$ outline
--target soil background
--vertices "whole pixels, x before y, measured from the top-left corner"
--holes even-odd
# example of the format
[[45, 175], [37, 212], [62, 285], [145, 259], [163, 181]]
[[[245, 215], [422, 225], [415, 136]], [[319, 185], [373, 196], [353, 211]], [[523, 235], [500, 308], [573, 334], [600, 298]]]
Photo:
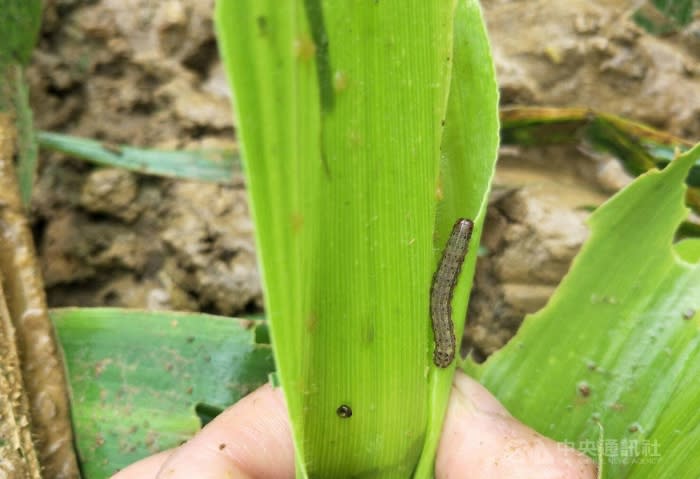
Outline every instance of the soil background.
[[[32, 224], [51, 306], [113, 306], [193, 310], [229, 315], [261, 310], [263, 301], [243, 178], [228, 186], [155, 178], [109, 168], [100, 168], [59, 154], [42, 152], [38, 182], [32, 204]], [[28, 71], [36, 125], [41, 129], [134, 146], [174, 149], [220, 146], [235, 147], [235, 125], [230, 106], [230, 94], [218, 56], [212, 24], [213, 0], [46, 0], [41, 38]], [[690, 140], [700, 140], [700, 18], [678, 32], [659, 37], [645, 33], [631, 20], [633, 2], [618, 0], [483, 0], [483, 4], [493, 46], [503, 105], [585, 106], [638, 120]], [[587, 207], [598, 205], [630, 180], [617, 161], [576, 145], [541, 148], [502, 147], [482, 244], [486, 251], [479, 261], [465, 336], [478, 358], [489, 354], [506, 342], [526, 314], [543, 307], [587, 235]]]

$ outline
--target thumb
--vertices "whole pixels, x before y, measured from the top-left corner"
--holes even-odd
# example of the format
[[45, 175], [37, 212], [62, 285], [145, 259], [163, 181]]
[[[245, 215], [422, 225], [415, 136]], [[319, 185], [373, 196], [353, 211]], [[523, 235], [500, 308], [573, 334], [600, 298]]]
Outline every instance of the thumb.
[[455, 379], [436, 461], [436, 475], [438, 479], [469, 477], [473, 478], [506, 479], [536, 477], [543, 479], [595, 479], [597, 474], [596, 464], [589, 458], [577, 451], [543, 436], [513, 418], [501, 404], [482, 386], [459, 371]]

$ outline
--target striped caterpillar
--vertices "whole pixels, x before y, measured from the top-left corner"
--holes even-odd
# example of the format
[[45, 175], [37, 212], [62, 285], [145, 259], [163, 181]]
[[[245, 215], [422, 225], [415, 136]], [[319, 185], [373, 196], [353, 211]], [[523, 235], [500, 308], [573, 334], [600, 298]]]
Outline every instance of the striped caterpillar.
[[434, 275], [431, 288], [430, 306], [435, 345], [434, 356], [433, 360], [436, 366], [443, 368], [448, 367], [455, 358], [456, 342], [451, 304], [454, 291], [464, 259], [468, 251], [469, 243], [473, 228], [473, 221], [461, 217], [456, 222], [449, 237], [437, 269]]

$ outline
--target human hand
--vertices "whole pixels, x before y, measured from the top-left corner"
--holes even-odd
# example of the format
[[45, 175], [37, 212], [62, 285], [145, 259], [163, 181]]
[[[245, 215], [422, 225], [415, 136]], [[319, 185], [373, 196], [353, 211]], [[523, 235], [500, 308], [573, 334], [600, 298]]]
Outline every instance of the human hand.
[[[596, 467], [593, 461], [583, 454], [542, 436], [513, 418], [487, 390], [459, 371], [455, 378], [436, 460], [436, 479], [468, 477], [496, 479], [532, 478], [545, 479], [596, 479]], [[221, 414], [189, 441], [178, 448], [160, 453], [140, 461], [117, 473], [112, 479], [211, 479], [232, 478], [240, 479], [295, 478], [294, 451], [286, 408], [281, 390], [265, 385], [249, 395]]]

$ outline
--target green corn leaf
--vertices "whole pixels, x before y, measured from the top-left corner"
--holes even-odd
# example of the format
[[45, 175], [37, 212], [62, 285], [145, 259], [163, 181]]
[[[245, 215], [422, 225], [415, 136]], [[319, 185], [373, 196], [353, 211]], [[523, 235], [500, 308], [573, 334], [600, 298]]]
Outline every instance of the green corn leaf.
[[[458, 217], [470, 217], [480, 223], [497, 144], [496, 86], [478, 2], [460, 0], [456, 15], [462, 23], [453, 40], [456, 1], [394, 1], [364, 2], [307, 0], [265, 1], [220, 1], [216, 16], [220, 47], [233, 88], [256, 232], [257, 250], [261, 258], [267, 307], [278, 370], [292, 420], [300, 477], [409, 477], [423, 453], [419, 477], [430, 477], [431, 454], [440, 426], [453, 369], [439, 370], [432, 363], [433, 338], [429, 314], [430, 281], [449, 230]], [[455, 318], [463, 318], [476, 249], [472, 247], [454, 303]], [[453, 44], [455, 69], [460, 77], [452, 76]]]
[[[436, 226], [437, 244], [443, 245], [456, 217], [462, 216], [474, 219], [476, 230], [472, 237], [470, 251], [463, 266], [464, 273], [456, 287], [452, 307], [457, 339], [462, 337], [465, 315], [474, 271], [482, 225], [486, 215], [488, 195], [497, 156], [499, 124], [498, 119], [498, 91], [487, 33], [479, 3], [475, 1], [459, 1], [455, 12], [454, 29], [454, 63], [448, 103], [446, 123], [441, 147], [442, 155], [440, 175], [441, 194], [444, 199], [438, 203]], [[415, 477], [432, 477], [435, 453], [439, 442], [443, 417], [451, 387], [452, 376], [433, 371], [431, 378], [432, 399], [425, 447]], [[436, 262], [442, 251], [436, 249]]]
[[70, 384], [73, 417], [82, 472], [85, 479], [99, 479], [108, 477], [118, 469], [153, 453], [179, 445], [200, 429], [200, 419], [210, 417], [264, 383], [274, 367], [269, 344], [256, 343], [257, 332], [264, 327], [260, 321], [234, 319], [191, 313], [157, 312], [103, 308], [69, 308], [52, 310], [51, 314], [64, 352]]
[[[700, 457], [687, 453], [700, 443], [700, 395], [696, 384], [700, 366], [700, 240], [686, 240], [673, 246], [672, 240], [680, 222], [688, 215], [683, 201], [686, 175], [700, 157], [700, 144], [660, 171], [647, 172], [597, 210], [590, 219], [592, 233], [567, 275], [544, 309], [528, 317], [510, 343], [481, 365], [469, 364], [466, 369], [487, 386], [515, 416], [540, 432], [578, 448], [595, 458], [600, 451], [605, 461], [605, 478], [691, 478], [700, 470]], [[603, 452], [598, 450], [599, 424], [604, 430]]]

